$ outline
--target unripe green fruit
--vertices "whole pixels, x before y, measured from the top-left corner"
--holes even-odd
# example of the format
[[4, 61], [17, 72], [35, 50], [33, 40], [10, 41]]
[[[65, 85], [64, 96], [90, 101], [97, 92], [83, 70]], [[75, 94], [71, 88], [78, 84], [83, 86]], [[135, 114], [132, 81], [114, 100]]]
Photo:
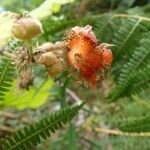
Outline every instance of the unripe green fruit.
[[35, 18], [27, 17], [23, 17], [21, 18], [15, 22], [15, 24], [13, 28], [13, 32], [12, 30], [14, 36], [19, 39], [26, 40], [30, 39], [34, 37], [43, 32], [41, 23], [36, 19]]

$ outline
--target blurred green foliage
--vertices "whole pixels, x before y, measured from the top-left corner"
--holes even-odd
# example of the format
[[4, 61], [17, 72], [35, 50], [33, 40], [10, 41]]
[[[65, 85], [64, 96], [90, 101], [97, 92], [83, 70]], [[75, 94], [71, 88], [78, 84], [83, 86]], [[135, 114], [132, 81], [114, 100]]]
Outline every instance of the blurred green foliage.
[[38, 81], [37, 86], [31, 87], [29, 91], [24, 91], [20, 90], [19, 92], [17, 91], [16, 82], [14, 82], [12, 87], [10, 91], [5, 95], [5, 101], [1, 101], [0, 104], [3, 107], [14, 107], [18, 109], [32, 108], [36, 108], [45, 103], [48, 98], [49, 95], [50, 97], [50, 88], [52, 87], [53, 83], [53, 81], [51, 80], [44, 80], [42, 81]]
[[45, 1], [43, 0], [35, 0], [37, 1], [33, 0], [1, 0], [0, 2], [0, 6], [4, 8], [4, 10], [15, 12], [18, 12], [19, 13], [23, 11], [30, 11], [37, 7], [43, 2]]
[[[76, 0], [72, 3], [68, 3], [60, 7], [60, 5], [51, 6], [47, 4], [39, 7], [43, 2], [46, 4], [46, 2], [42, 0], [1, 0], [0, 5], [4, 10], [16, 12], [30, 11], [38, 17], [42, 18], [42, 22], [45, 33], [35, 40], [35, 42], [41, 43], [49, 41], [54, 42], [62, 40], [65, 31], [73, 26], [79, 25], [82, 26], [89, 24], [93, 26], [95, 32], [100, 42], [105, 42], [114, 44], [116, 45], [112, 49], [114, 56], [114, 60], [112, 68], [107, 77], [104, 81], [98, 83], [98, 88], [96, 91], [92, 91], [73, 80], [68, 80], [68, 74], [65, 72], [55, 79], [47, 81], [44, 75], [40, 73], [45, 71], [37, 67], [35, 71], [38, 77], [33, 87], [28, 91], [21, 91], [19, 96], [13, 93], [16, 89], [16, 84], [12, 86], [10, 91], [6, 95], [6, 100], [1, 102], [2, 107], [0, 108], [13, 106], [20, 109], [29, 108], [38, 108], [30, 114], [23, 110], [21, 112], [17, 110], [13, 112], [18, 114], [15, 125], [11, 123], [8, 125], [18, 129], [18, 127], [17, 118], [23, 112], [28, 119], [31, 115], [33, 120], [35, 115], [40, 114], [41, 116], [46, 112], [51, 112], [72, 103], [77, 100], [87, 100], [89, 101], [78, 116], [67, 126], [68, 130], [67, 133], [63, 130], [41, 144], [37, 148], [33, 147], [34, 149], [45, 150], [88, 150], [104, 150], [108, 149], [113, 150], [133, 150], [137, 149], [142, 150], [146, 150], [150, 149], [149, 137], [136, 137], [121, 135], [123, 136], [104, 133], [99, 133], [94, 130], [97, 127], [107, 129], [113, 129], [118, 131], [119, 128], [125, 131], [130, 131], [130, 129], [137, 132], [146, 131], [150, 132], [149, 120], [150, 110], [149, 70], [150, 62], [150, 18], [150, 4], [148, 0], [80, 0]], [[125, 14], [125, 16], [116, 17], [116, 14]], [[112, 103], [108, 103], [107, 96], [111, 101], [115, 101]], [[143, 121], [147, 120], [144, 123], [147, 127], [143, 129]], [[63, 3], [67, 1], [59, 1]], [[129, 15], [135, 16], [131, 18]], [[23, 124], [19, 123], [20, 127]], [[137, 124], [137, 131], [135, 127]], [[49, 0], [50, 3], [54, 2]], [[43, 16], [47, 17], [43, 19]], [[87, 129], [93, 129], [92, 131]]]

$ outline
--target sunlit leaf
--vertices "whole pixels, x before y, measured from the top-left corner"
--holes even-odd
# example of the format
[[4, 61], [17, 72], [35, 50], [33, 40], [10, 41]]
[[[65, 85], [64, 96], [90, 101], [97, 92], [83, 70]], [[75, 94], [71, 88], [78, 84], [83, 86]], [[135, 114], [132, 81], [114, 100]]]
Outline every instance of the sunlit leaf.
[[32, 108], [36, 108], [43, 104], [47, 101], [48, 97], [50, 94], [49, 90], [52, 86], [53, 85], [53, 81], [51, 80], [45, 80], [38, 84], [35, 84], [37, 85], [31, 87], [29, 91], [25, 90], [18, 90], [16, 87], [16, 81], [13, 85], [10, 91], [6, 94], [5, 99], [5, 101], [2, 101], [0, 104], [1, 105], [5, 107], [5, 106], [9, 107], [14, 107], [18, 109]]
[[17, 14], [9, 12], [3, 12], [5, 13], [0, 13], [0, 48], [4, 47], [7, 43], [8, 41], [12, 36], [12, 31], [11, 31], [14, 24], [14, 22], [16, 18]]

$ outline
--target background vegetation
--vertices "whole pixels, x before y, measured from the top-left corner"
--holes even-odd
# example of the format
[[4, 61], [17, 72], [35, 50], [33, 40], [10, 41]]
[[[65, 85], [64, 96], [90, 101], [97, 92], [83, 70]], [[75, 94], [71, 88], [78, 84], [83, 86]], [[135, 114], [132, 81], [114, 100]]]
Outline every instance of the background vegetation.
[[[36, 75], [36, 79], [32, 87], [28, 90], [18, 90], [16, 86], [16, 82], [14, 67], [7, 58], [0, 57], [0, 138], [2, 139], [28, 124], [38, 122], [32, 126], [23, 129], [21, 132], [27, 133], [22, 136], [21, 133], [14, 134], [13, 140], [8, 138], [4, 142], [6, 150], [12, 148], [7, 148], [7, 140], [10, 145], [15, 145], [13, 141], [19, 141], [19, 136], [26, 140], [27, 136], [37, 132], [36, 138], [30, 139], [34, 144], [39, 143], [36, 147], [27, 141], [27, 145], [32, 149], [41, 150], [115, 150], [150, 150], [150, 60], [150, 5], [149, 0], [77, 0], [71, 1], [63, 0], [59, 1], [46, 0], [48, 5], [44, 5], [40, 11], [36, 9], [45, 1], [43, 0], [0, 0], [0, 11], [10, 11], [20, 13], [25, 11], [29, 11], [41, 20], [45, 32], [33, 42], [41, 44], [49, 40], [53, 42], [60, 40], [64, 37], [64, 31], [74, 26], [79, 25], [83, 26], [88, 24], [92, 25], [97, 36], [100, 42], [104, 42], [111, 43], [115, 45], [112, 49], [114, 57], [112, 68], [104, 79], [98, 83], [98, 88], [94, 91], [69, 77], [69, 71], [66, 71], [54, 79], [47, 79], [43, 68], [39, 66], [35, 66], [34, 71]], [[7, 44], [8, 49], [12, 51], [19, 45], [19, 41], [13, 40]], [[77, 106], [71, 107], [72, 104], [79, 104], [86, 101], [83, 107]], [[65, 109], [52, 116], [48, 115], [59, 109]], [[60, 127], [62, 128], [58, 131], [49, 138], [50, 132], [53, 132]], [[69, 122], [66, 126], [61, 127], [61, 124]], [[47, 114], [48, 116], [38, 121]], [[37, 133], [41, 129], [45, 131]], [[46, 139], [41, 141], [40, 137]], [[46, 124], [50, 129], [45, 128]], [[23, 144], [22, 149], [26, 149]], [[69, 120], [74, 116], [72, 121]], [[21, 146], [16, 148], [21, 149]]]

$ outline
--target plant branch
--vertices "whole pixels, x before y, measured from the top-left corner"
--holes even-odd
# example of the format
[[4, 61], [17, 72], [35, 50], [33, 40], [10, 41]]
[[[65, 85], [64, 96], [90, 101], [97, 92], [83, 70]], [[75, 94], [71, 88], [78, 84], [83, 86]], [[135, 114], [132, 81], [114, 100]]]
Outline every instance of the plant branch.
[[66, 48], [68, 44], [68, 42], [64, 41], [60, 41], [58, 42], [57, 42], [53, 44], [51, 44], [51, 46], [47, 49], [35, 51], [33, 54], [34, 56], [40, 53], [44, 53], [50, 51], [56, 51], [60, 49], [66, 49]]
[[141, 16], [134, 15], [124, 14], [116, 14], [115, 13], [114, 18], [117, 17], [126, 18], [130, 17], [128, 18], [134, 18], [139, 19], [145, 21], [150, 21], [150, 18]]
[[[143, 21], [147, 21], [150, 22], [150, 18], [141, 16], [134, 15], [124, 14], [113, 14], [111, 18], [110, 18], [106, 24], [109, 24], [111, 20], [113, 20], [115, 18], [132, 18], [139, 19]], [[95, 19], [103, 16], [104, 15], [99, 14], [101, 15], [94, 15], [93, 18], [95, 18]]]
[[14, 118], [12, 119], [16, 118], [16, 115], [12, 113], [3, 111], [0, 111], [0, 116], [2, 116], [8, 118]]
[[96, 132], [108, 134], [121, 136], [125, 136], [138, 137], [150, 137], [150, 132], [145, 133], [141, 132], [142, 133], [138, 133], [134, 132], [136, 133], [123, 132], [119, 130], [110, 129], [104, 128], [100, 128], [98, 127], [92, 128], [88, 126], [88, 127], [85, 128], [90, 131], [94, 130]]
[[6, 126], [0, 125], [0, 130], [3, 131], [10, 132], [14, 132], [15, 130], [16, 129]]

